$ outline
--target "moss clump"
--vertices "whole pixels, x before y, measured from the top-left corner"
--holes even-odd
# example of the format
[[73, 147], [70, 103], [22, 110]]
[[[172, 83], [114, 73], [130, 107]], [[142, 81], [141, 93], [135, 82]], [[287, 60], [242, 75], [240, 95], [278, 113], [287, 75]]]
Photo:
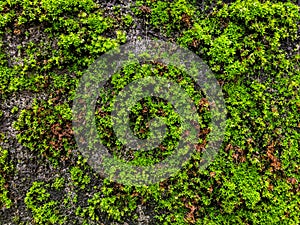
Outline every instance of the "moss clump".
[[[12, 162], [9, 159], [9, 151], [0, 146], [0, 207], [3, 208], [9, 208], [13, 205], [12, 201], [9, 196], [9, 187], [6, 179], [13, 171], [14, 166], [13, 168]], [[1, 144], [1, 140], [0, 138], [0, 142]]]
[[178, 32], [182, 32], [182, 30], [188, 29], [191, 25], [193, 20], [193, 16], [197, 9], [192, 2], [185, 0], [177, 0], [172, 2], [164, 1], [137, 1], [135, 7], [135, 13], [138, 15], [146, 15], [149, 19], [149, 23], [153, 26], [158, 30], [169, 36], [178, 34]]
[[[0, 30], [1, 40], [5, 38], [9, 40], [14, 36], [18, 45], [11, 48], [7, 42], [1, 43], [2, 48], [9, 48], [13, 55], [5, 54], [1, 47], [0, 59], [0, 94], [6, 94], [17, 91], [28, 90], [37, 92], [45, 90], [53, 81], [52, 73], [55, 71], [61, 74], [68, 74], [77, 72], [92, 63], [94, 59], [103, 53], [117, 46], [126, 40], [126, 33], [119, 26], [115, 18], [111, 17], [105, 16], [100, 6], [92, 1], [17, 1], [4, 2], [0, 6], [1, 15], [3, 18]], [[39, 24], [32, 29], [31, 28], [32, 24]]]
[[37, 224], [63, 224], [66, 218], [60, 215], [57, 209], [58, 205], [59, 207], [59, 202], [51, 200], [50, 199], [50, 195], [47, 191], [43, 182], [33, 182], [33, 183], [30, 189], [27, 193], [24, 201], [28, 209], [30, 209], [33, 215], [34, 222]]
[[37, 152], [41, 155], [50, 159], [56, 162], [63, 157], [68, 157], [74, 147], [74, 141], [72, 137], [71, 122], [72, 115], [71, 114], [71, 110], [68, 104], [59, 104], [52, 106], [51, 102], [41, 102], [40, 106], [37, 101], [35, 101], [31, 110], [22, 110], [18, 119], [14, 124], [15, 130], [23, 130], [23, 132], [17, 135], [18, 141], [33, 151]]
[[[182, 127], [179, 125], [183, 122], [180, 117], [172, 105], [167, 103], [164, 99], [156, 98], [150, 96], [142, 99], [131, 108], [130, 119], [130, 129], [141, 139], [150, 138], [151, 134], [149, 127], [149, 121], [156, 117], [161, 117], [167, 127], [167, 131], [160, 145], [151, 150], [143, 151], [135, 151], [132, 149], [125, 149], [125, 146], [119, 141], [114, 132], [110, 115], [113, 107], [112, 103], [114, 99], [125, 86], [136, 80], [147, 77], [164, 77], [171, 80], [176, 83], [187, 92], [189, 96], [195, 103], [197, 112], [202, 112], [198, 121], [204, 134], [208, 129], [208, 124], [211, 116], [205, 101], [203, 93], [197, 90], [199, 88], [189, 75], [181, 71], [177, 68], [173, 66], [165, 66], [155, 62], [141, 64], [133, 62], [128, 64], [118, 73], [113, 75], [111, 79], [111, 85], [109, 91], [101, 92], [99, 96], [98, 106], [96, 108], [96, 121], [100, 139], [105, 146], [110, 150], [112, 154], [131, 164], [146, 166], [160, 162], [173, 153], [177, 146], [177, 143], [182, 134]], [[206, 135], [202, 135], [199, 139], [199, 146], [205, 142]]]

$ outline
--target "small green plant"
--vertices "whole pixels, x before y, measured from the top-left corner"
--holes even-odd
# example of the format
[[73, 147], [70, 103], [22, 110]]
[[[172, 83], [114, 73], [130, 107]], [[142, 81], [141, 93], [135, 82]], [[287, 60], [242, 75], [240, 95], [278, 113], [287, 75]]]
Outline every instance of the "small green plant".
[[47, 191], [43, 182], [33, 182], [33, 183], [29, 191], [28, 191], [24, 200], [26, 205], [31, 211], [33, 215], [34, 220], [36, 224], [63, 224], [66, 218], [62, 217], [59, 213], [57, 209], [59, 202], [54, 201], [50, 199], [50, 195]]
[[184, 0], [177, 0], [172, 2], [164, 1], [137, 1], [135, 6], [136, 8], [135, 10], [137, 15], [142, 15], [149, 14], [149, 21], [151, 25], [165, 33], [168, 37], [175, 33], [175, 31], [181, 31], [186, 29], [190, 27], [193, 19], [192, 16], [195, 13], [196, 9], [193, 4], [188, 1]]
[[13, 166], [8, 156], [9, 152], [7, 149], [3, 149], [0, 145], [0, 207], [3, 208], [10, 208], [12, 205], [12, 201], [9, 197], [9, 191], [8, 189], [9, 187], [6, 179], [8, 175], [12, 173], [14, 167]]
[[82, 170], [78, 167], [72, 167], [70, 170], [71, 178], [75, 186], [80, 186], [80, 189], [85, 189], [86, 185], [88, 185], [90, 182], [90, 176], [88, 175], [84, 175], [84, 171]]
[[11, 111], [12, 114], [14, 114], [18, 112], [19, 110], [20, 109], [16, 106], [14, 106]]
[[60, 188], [64, 187], [65, 179], [62, 177], [56, 177], [53, 183], [52, 182], [52, 187], [56, 189], [57, 190], [62, 189]]

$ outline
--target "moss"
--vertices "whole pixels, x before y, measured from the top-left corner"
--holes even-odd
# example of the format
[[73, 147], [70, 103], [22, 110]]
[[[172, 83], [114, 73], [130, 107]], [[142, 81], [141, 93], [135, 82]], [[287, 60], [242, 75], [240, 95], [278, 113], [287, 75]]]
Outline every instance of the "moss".
[[157, 116], [161, 117], [168, 129], [161, 144], [156, 148], [148, 151], [131, 151], [125, 152], [124, 146], [117, 138], [113, 130], [112, 122], [109, 116], [112, 110], [111, 102], [125, 86], [138, 79], [150, 76], [155, 77], [159, 77], [163, 75], [167, 78], [179, 83], [179, 85], [187, 91], [189, 95], [196, 103], [198, 111], [202, 111], [199, 121], [203, 130], [207, 129], [211, 116], [207, 108], [198, 103], [204, 98], [203, 93], [193, 90], [197, 86], [187, 74], [182, 72], [173, 66], [162, 66], [156, 63], [150, 64], [146, 63], [141, 65], [134, 62], [125, 66], [119, 73], [112, 76], [110, 90], [100, 94], [101, 100], [98, 101], [98, 105], [96, 109], [96, 122], [100, 138], [102, 142], [113, 154], [131, 164], [136, 165], [141, 165], [145, 166], [157, 163], [169, 156], [176, 148], [176, 144], [182, 134], [182, 128], [179, 126], [182, 121], [177, 113], [174, 112], [174, 106], [166, 103], [163, 99], [151, 97], [145, 98], [139, 101], [135, 106], [131, 108], [130, 121], [130, 126], [132, 130], [139, 138], [144, 139], [148, 138], [152, 135], [149, 131], [149, 121]]
[[59, 213], [57, 209], [59, 202], [51, 200], [50, 199], [50, 195], [47, 191], [45, 187], [43, 182], [33, 182], [33, 183], [30, 189], [26, 194], [25, 200], [24, 200], [26, 205], [28, 209], [30, 209], [33, 215], [34, 222], [37, 224], [63, 224], [65, 220]]
[[57, 162], [61, 157], [68, 157], [74, 147], [74, 141], [72, 137], [71, 122], [71, 110], [68, 104], [58, 104], [53, 107], [51, 101], [47, 102], [42, 101], [40, 105], [36, 100], [31, 108], [33, 109], [27, 110], [22, 110], [18, 119], [14, 124], [14, 128], [17, 130], [24, 130], [24, 132], [18, 134], [17, 137], [19, 142], [33, 151], [37, 152], [41, 155], [49, 158], [49, 159]]
[[19, 110], [20, 109], [16, 106], [14, 106], [11, 111], [12, 114], [14, 114], [18, 112]]
[[[5, 94], [22, 90], [28, 90], [37, 92], [46, 89], [52, 81], [51, 71], [56, 70], [70, 71], [69, 74], [75, 70], [88, 66], [98, 56], [102, 53], [114, 48], [126, 40], [126, 33], [118, 28], [117, 21], [111, 17], [105, 17], [101, 8], [92, 1], [44, 1], [40, 2], [22, 1], [11, 1], [8, 7], [3, 4], [0, 10], [4, 11], [4, 16], [6, 19], [1, 20], [6, 26], [1, 27], [1, 34], [8, 36], [15, 36], [19, 39], [23, 39], [24, 34], [27, 38], [33, 36], [27, 32], [33, 22], [39, 24], [37, 41], [24, 41], [17, 49], [18, 55], [9, 60], [9, 56], [1, 53], [0, 74], [0, 93]], [[8, 61], [13, 61], [15, 65], [13, 67], [8, 65]], [[112, 37], [108, 37], [107, 33], [116, 32]]]
[[10, 208], [13, 204], [13, 203], [9, 196], [9, 187], [7, 181], [7, 177], [12, 173], [14, 168], [12, 163], [9, 158], [9, 151], [0, 146], [0, 207], [3, 208]]
[[56, 177], [52, 185], [52, 187], [56, 189], [57, 190], [61, 189], [63, 186], [64, 188], [65, 180], [63, 177]]
[[184, 0], [177, 0], [172, 2], [164, 1], [137, 1], [135, 7], [136, 7], [135, 12], [138, 15], [146, 15], [149, 19], [149, 23], [157, 29], [169, 36], [176, 34], [176, 32], [184, 30], [190, 27], [192, 23], [193, 18], [192, 17], [195, 13], [196, 7], [188, 1]]
[[80, 185], [80, 189], [85, 189], [86, 185], [88, 185], [90, 183], [90, 179], [89, 175], [84, 175], [84, 171], [82, 170], [78, 167], [72, 167], [70, 170], [71, 177], [72, 181], [76, 187]]
[[[60, 211], [60, 204], [73, 211], [84, 224], [103, 222], [105, 216], [113, 220], [138, 222], [137, 205], [145, 205], [154, 210], [152, 220], [158, 224], [299, 224], [299, 177], [300, 82], [298, 46], [291, 43], [299, 43], [299, 8], [294, 1], [230, 1], [226, 3], [222, 1], [187, 1], [183, 0], [165, 1], [137, 1], [131, 8], [133, 13], [123, 15], [122, 6], [115, 6], [114, 16], [108, 16], [100, 6], [91, 1], [9, 1], [0, 3], [0, 38], [9, 35], [27, 35], [32, 24], [39, 24], [42, 35], [36, 42], [27, 42], [18, 49], [24, 62], [13, 66], [2, 42], [0, 53], [0, 96], [25, 90], [48, 93], [49, 99], [36, 101], [29, 108], [22, 110], [13, 127], [18, 131], [17, 140], [36, 154], [44, 156], [46, 160], [50, 160], [57, 166], [70, 165], [67, 173], [71, 178], [70, 183], [62, 177], [57, 178], [50, 184], [35, 181], [26, 196], [25, 203], [37, 224], [68, 224]], [[71, 106], [77, 83], [84, 70], [101, 54], [126, 42], [126, 29], [133, 28], [140, 18], [150, 30], [161, 34], [166, 38], [188, 48], [202, 57], [214, 72], [224, 92], [227, 111], [227, 127], [224, 141], [217, 157], [206, 170], [200, 171], [198, 166], [201, 161], [201, 152], [194, 154], [189, 163], [175, 176], [149, 187], [129, 187], [107, 180], [96, 182], [99, 177], [93, 174], [83, 158], [72, 150], [77, 149], [72, 134], [71, 123], [72, 119]], [[123, 152], [123, 146], [113, 133], [109, 114], [111, 110], [110, 100], [129, 83], [136, 79], [149, 75], [162, 76], [176, 80], [199, 103], [203, 97], [189, 77], [177, 68], [148, 63], [131, 63], [111, 78], [109, 89], [100, 94], [96, 116], [101, 140], [117, 157], [134, 165], [149, 165], [160, 161], [171, 155], [180, 133], [178, 127], [180, 120], [170, 105], [158, 98], [149, 98], [138, 101], [131, 111], [131, 127], [141, 139], [151, 136], [147, 126], [147, 120], [157, 114], [165, 114], [165, 120], [171, 129], [161, 146], [146, 154], [138, 152]], [[8, 150], [0, 149], [0, 205], [8, 209], [12, 204], [6, 183], [12, 169]], [[202, 102], [201, 121], [204, 131], [209, 125], [209, 106]], [[63, 195], [65, 201], [57, 202], [50, 191], [63, 191], [67, 185], [74, 192]]]

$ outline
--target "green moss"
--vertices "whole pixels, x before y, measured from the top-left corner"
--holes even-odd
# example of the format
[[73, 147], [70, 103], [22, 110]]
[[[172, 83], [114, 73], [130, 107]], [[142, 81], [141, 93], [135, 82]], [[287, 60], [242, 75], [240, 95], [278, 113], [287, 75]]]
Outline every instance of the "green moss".
[[14, 106], [11, 111], [12, 114], [14, 114], [18, 112], [19, 110], [20, 109], [16, 106]]
[[45, 187], [43, 182], [33, 182], [33, 183], [30, 189], [26, 194], [25, 200], [24, 200], [26, 205], [28, 209], [30, 209], [33, 215], [34, 222], [37, 224], [63, 224], [66, 218], [63, 218], [59, 213], [57, 209], [59, 202], [54, 201], [50, 199], [50, 195], [47, 191]]
[[[201, 161], [201, 153], [195, 153], [189, 163], [175, 176], [163, 182], [147, 187], [128, 187], [106, 180], [99, 188], [94, 182], [94, 178], [80, 155], [76, 165], [69, 170], [75, 191], [94, 191], [83, 205], [76, 197], [68, 196], [63, 204], [77, 208], [76, 214], [87, 224], [91, 221], [100, 221], [103, 214], [119, 221], [130, 218], [137, 223], [136, 206], [141, 203], [154, 208], [156, 223], [167, 224], [299, 224], [299, 170], [300, 86], [299, 55], [296, 49], [285, 50], [284, 43], [298, 42], [299, 7], [295, 4], [277, 1], [233, 1], [229, 4], [219, 1], [204, 1], [203, 9], [199, 2], [182, 0], [168, 1], [137, 1], [132, 8], [138, 18], [144, 19], [145, 25], [197, 53], [211, 67], [222, 86], [228, 112], [227, 127], [223, 145], [216, 159], [205, 171], [200, 171], [198, 166]], [[0, 35], [6, 33], [12, 35], [14, 31], [5, 28], [14, 25], [16, 29], [27, 28], [32, 23], [41, 23], [43, 31], [49, 39], [57, 43], [53, 49], [51, 42], [44, 41], [28, 43], [18, 50], [23, 54], [24, 65], [8, 66], [8, 57], [1, 48], [0, 57], [0, 95], [25, 90], [50, 92], [50, 98], [45, 101], [35, 101], [31, 108], [22, 111], [14, 126], [19, 133], [17, 138], [21, 144], [53, 161], [58, 166], [60, 161], [72, 157], [72, 150], [76, 148], [71, 129], [71, 102], [75, 88], [83, 70], [104, 52], [126, 42], [126, 33], [124, 29], [135, 25], [135, 19], [129, 15], [107, 17], [99, 6], [92, 1], [10, 1], [0, 4]], [[162, 149], [157, 148], [147, 154], [138, 152], [122, 157], [122, 145], [113, 134], [111, 122], [108, 115], [112, 108], [109, 103], [118, 92], [135, 79], [150, 75], [161, 76], [176, 80], [198, 103], [202, 98], [201, 93], [195, 91], [193, 81], [177, 68], [157, 65], [131, 63], [112, 77], [110, 90], [101, 94], [96, 119], [99, 126], [99, 136], [105, 145], [117, 156], [135, 165], [151, 165], [171, 155], [180, 133], [178, 129], [179, 119], [171, 106], [156, 98], [148, 98], [136, 103], [131, 112], [132, 121], [131, 127], [141, 139], [152, 135], [147, 129], [147, 120], [162, 110], [166, 115], [166, 123], [173, 128], [164, 141]], [[26, 195], [25, 202], [33, 215], [36, 224], [64, 224], [64, 219], [57, 210], [58, 202], [52, 200], [46, 184], [35, 182]], [[0, 206], [8, 208], [12, 204], [8, 193], [6, 177], [11, 169], [7, 150], [0, 150]], [[201, 125], [206, 128], [209, 121], [208, 106], [203, 105]], [[63, 178], [57, 178], [50, 187], [60, 191], [66, 183]], [[120, 6], [115, 6], [115, 14], [121, 13]]]
[[88, 207], [78, 207], [76, 213], [78, 215], [84, 218], [88, 218], [95, 221], [99, 221], [101, 217], [99, 214], [99, 211], [108, 215], [108, 217], [118, 221], [123, 221], [124, 216], [131, 216], [136, 208], [137, 208], [137, 204], [138, 198], [130, 195], [133, 190], [129, 187], [125, 187], [121, 185], [113, 186], [108, 180], [104, 180], [105, 185], [101, 188], [101, 192], [95, 193], [92, 197], [88, 199]]
[[78, 167], [72, 167], [70, 170], [71, 178], [75, 186], [80, 186], [80, 189], [85, 189], [86, 185], [88, 185], [90, 183], [90, 179], [89, 175], [84, 175], [84, 171], [82, 170]]
[[[3, 25], [0, 24], [0, 35], [20, 36], [24, 35], [29, 36], [28, 27], [33, 23], [39, 24], [39, 36], [35, 42], [23, 42], [22, 47], [18, 46], [18, 57], [14, 58], [14, 66], [8, 66], [8, 55], [0, 53], [0, 93], [4, 94], [22, 90], [38, 91], [45, 90], [53, 82], [52, 71], [62, 71], [68, 74], [76, 72], [92, 63], [96, 57], [126, 41], [126, 33], [119, 26], [116, 20], [111, 17], [105, 17], [101, 8], [97, 4], [90, 0], [86, 1], [17, 1], [10, 1], [10, 12], [4, 4], [0, 5], [0, 10], [5, 12], [1, 21]], [[107, 33], [113, 32], [116, 30], [114, 37], [108, 37]], [[130, 23], [130, 17], [127, 17], [127, 24]], [[7, 27], [14, 27], [14, 29], [6, 29], [4, 25]]]
[[0, 145], [0, 208], [9, 208], [11, 207], [13, 203], [9, 196], [9, 188], [6, 177], [7, 178], [9, 174], [11, 174], [13, 170], [13, 166], [11, 161], [9, 159], [9, 152], [7, 149], [3, 149]]
[[[137, 137], [144, 139], [151, 137], [152, 133], [149, 130], [149, 121], [157, 116], [161, 117], [164, 123], [168, 128], [164, 138], [160, 146], [148, 151], [130, 151], [124, 155], [124, 146], [117, 138], [113, 130], [110, 114], [113, 106], [112, 101], [125, 86], [138, 79], [148, 77], [146, 76], [158, 77], [163, 76], [176, 82], [181, 86], [196, 103], [198, 111], [202, 111], [199, 121], [203, 130], [208, 128], [208, 124], [211, 116], [207, 107], [199, 103], [204, 97], [201, 92], [195, 90], [196, 85], [189, 76], [173, 66], [162, 66], [155, 63], [151, 64], [146, 63], [141, 65], [138, 63], [133, 62], [128, 64], [118, 73], [113, 75], [111, 79], [111, 86], [109, 91], [100, 92], [100, 97], [96, 111], [96, 122], [100, 138], [105, 146], [112, 151], [114, 155], [131, 164], [136, 165], [141, 165], [145, 166], [157, 163], [164, 159], [173, 153], [177, 146], [176, 144], [182, 134], [182, 129], [180, 125], [182, 121], [179, 116], [174, 110], [174, 106], [167, 103], [162, 99], [151, 97], [145, 98], [138, 102], [131, 108], [130, 121], [130, 127]], [[200, 138], [199, 142], [204, 141]]]
[[39, 153], [40, 155], [48, 157], [55, 162], [62, 157], [67, 157], [74, 146], [74, 142], [72, 137], [71, 122], [72, 115], [71, 114], [71, 109], [66, 103], [62, 104], [58, 104], [53, 106], [51, 101], [47, 102], [43, 101], [39, 103], [35, 100], [31, 110], [22, 110], [18, 119], [14, 124], [14, 129], [24, 132], [17, 134], [18, 141], [31, 150]]
[[57, 177], [56, 179], [55, 177], [54, 183], [53, 181], [52, 187], [56, 189], [57, 190], [61, 189], [63, 186], [64, 188], [65, 180], [63, 177]]
[[169, 36], [174, 35], [175, 31], [181, 31], [186, 29], [191, 26], [192, 22], [192, 16], [196, 12], [196, 7], [188, 1], [184, 0], [177, 0], [172, 2], [164, 1], [137, 1], [135, 7], [137, 7], [134, 12], [138, 15], [142, 15], [149, 14], [149, 21], [151, 25], [158, 29], [162, 32]]

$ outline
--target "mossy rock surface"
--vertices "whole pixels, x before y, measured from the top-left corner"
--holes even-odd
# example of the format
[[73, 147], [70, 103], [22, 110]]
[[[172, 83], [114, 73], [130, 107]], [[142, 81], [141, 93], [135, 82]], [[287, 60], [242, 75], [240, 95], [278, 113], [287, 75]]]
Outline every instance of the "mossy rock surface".
[[[158, 224], [300, 224], [300, 77], [299, 60], [300, 26], [299, 1], [251, 1], [183, 0], [163, 1], [157, 0], [117, 1], [69, 0], [45, 0], [39, 1], [10, 0], [0, 2], [0, 224]], [[226, 131], [222, 146], [213, 162], [204, 170], [199, 170], [201, 151], [195, 153], [188, 163], [176, 175], [156, 184], [138, 187], [119, 184], [99, 175], [77, 149], [72, 127], [72, 106], [76, 88], [85, 70], [103, 54], [123, 44], [140, 39], [158, 39], [178, 44], [197, 54], [212, 70], [222, 89], [227, 111]], [[148, 165], [156, 163], [171, 155], [179, 138], [180, 119], [167, 102], [158, 98], [149, 98], [139, 101], [131, 110], [131, 128], [140, 139], [149, 137], [147, 121], [155, 115], [164, 117], [171, 131], [159, 147], [147, 152], [124, 151], [124, 147], [114, 134], [109, 117], [111, 110], [110, 101], [122, 88], [136, 77], [149, 76], [165, 76], [182, 85], [199, 104], [197, 109], [200, 116], [203, 133], [198, 140], [204, 147], [209, 130], [209, 104], [188, 76], [177, 68], [150, 62], [128, 64], [112, 78], [105, 93], [101, 93], [97, 103], [96, 120], [99, 127], [99, 137], [115, 156], [134, 165]]]

